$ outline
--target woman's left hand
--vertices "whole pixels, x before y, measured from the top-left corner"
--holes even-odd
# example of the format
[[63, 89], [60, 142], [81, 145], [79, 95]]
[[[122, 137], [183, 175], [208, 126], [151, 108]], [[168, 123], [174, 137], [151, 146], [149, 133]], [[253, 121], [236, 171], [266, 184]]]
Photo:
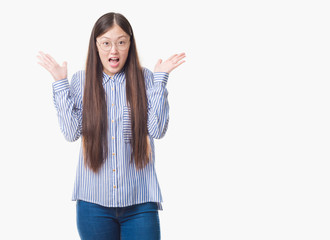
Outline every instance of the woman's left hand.
[[186, 61], [182, 60], [186, 57], [185, 53], [180, 53], [182, 54], [176, 54], [172, 56], [168, 59], [164, 61], [161, 60], [163, 59], [159, 59], [154, 69], [154, 72], [164, 72], [169, 73]]

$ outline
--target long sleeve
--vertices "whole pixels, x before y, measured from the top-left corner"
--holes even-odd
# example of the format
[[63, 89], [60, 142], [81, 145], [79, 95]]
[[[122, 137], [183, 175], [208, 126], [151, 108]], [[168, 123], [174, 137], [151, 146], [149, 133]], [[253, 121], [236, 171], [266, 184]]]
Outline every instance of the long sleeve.
[[148, 105], [148, 127], [149, 135], [153, 138], [157, 139], [162, 138], [165, 134], [167, 130], [169, 119], [169, 113], [168, 92], [166, 86], [169, 74], [164, 72], [157, 72], [153, 74], [150, 70], [145, 69], [144, 73], [146, 78]]
[[69, 84], [68, 79], [64, 79], [53, 83], [53, 97], [55, 106], [57, 113], [60, 128], [66, 140], [71, 142], [75, 141], [80, 138], [82, 127], [82, 98], [81, 89], [82, 89], [80, 80], [77, 75], [79, 74], [77, 73], [72, 76], [71, 87]]

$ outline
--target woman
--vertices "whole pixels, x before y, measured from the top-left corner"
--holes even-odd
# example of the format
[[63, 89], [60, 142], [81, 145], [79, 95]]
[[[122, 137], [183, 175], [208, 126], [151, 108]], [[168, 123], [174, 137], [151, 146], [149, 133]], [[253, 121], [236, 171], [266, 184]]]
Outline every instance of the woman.
[[141, 240], [150, 239], [160, 239], [160, 230], [158, 212], [161, 208], [162, 198], [154, 166], [155, 155], [154, 148], [154, 138], [160, 139], [166, 133], [169, 116], [169, 109], [166, 85], [170, 72], [184, 62], [185, 54], [175, 54], [166, 61], [158, 60], [153, 73], [149, 70], [140, 66], [133, 31], [129, 22], [124, 16], [118, 13], [107, 13], [99, 18], [94, 26], [91, 34], [85, 71], [79, 71], [73, 75], [70, 86], [67, 77], [67, 65], [65, 61], [61, 67], [50, 55], [42, 53], [38, 56], [40, 65], [50, 72], [55, 80], [53, 84], [53, 96], [61, 130], [68, 141], [75, 141], [82, 137], [80, 153], [72, 199], [77, 201], [77, 227], [81, 239], [91, 239], [95, 240], [110, 239], [137, 239]]

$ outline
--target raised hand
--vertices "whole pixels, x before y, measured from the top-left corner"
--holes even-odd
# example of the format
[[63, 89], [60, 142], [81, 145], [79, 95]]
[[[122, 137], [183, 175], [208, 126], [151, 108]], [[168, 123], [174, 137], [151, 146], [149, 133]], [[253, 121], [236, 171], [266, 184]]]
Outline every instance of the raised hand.
[[186, 57], [185, 53], [180, 53], [182, 54], [175, 54], [168, 59], [164, 61], [161, 60], [163, 59], [159, 59], [154, 69], [154, 72], [165, 72], [169, 73], [186, 61], [182, 60]]
[[56, 81], [61, 80], [67, 78], [67, 62], [63, 62], [62, 66], [61, 66], [48, 54], [46, 54], [41, 51], [38, 53], [41, 54], [37, 56], [40, 61], [38, 64], [45, 68], [48, 72], [49, 71], [55, 80]]

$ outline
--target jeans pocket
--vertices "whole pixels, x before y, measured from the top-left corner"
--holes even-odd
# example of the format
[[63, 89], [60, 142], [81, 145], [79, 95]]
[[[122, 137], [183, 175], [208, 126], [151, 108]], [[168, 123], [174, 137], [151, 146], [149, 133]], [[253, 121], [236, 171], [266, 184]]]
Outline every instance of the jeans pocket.
[[125, 143], [131, 143], [132, 137], [131, 120], [131, 112], [129, 107], [128, 106], [124, 106], [123, 111], [123, 136]]

